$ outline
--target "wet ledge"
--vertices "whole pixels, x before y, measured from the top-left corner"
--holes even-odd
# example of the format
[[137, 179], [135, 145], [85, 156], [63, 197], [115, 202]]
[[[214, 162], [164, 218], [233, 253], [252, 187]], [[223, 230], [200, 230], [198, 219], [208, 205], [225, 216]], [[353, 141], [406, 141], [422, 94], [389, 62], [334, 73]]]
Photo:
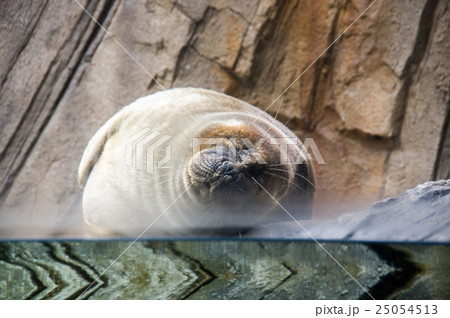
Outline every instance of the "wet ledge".
[[[371, 295], [377, 299], [448, 299], [450, 294], [448, 270], [450, 263], [450, 246], [431, 244], [402, 244], [323, 242], [319, 245], [310, 241], [252, 241], [248, 240], [159, 241], [109, 241], [20, 241], [0, 243], [0, 270], [2, 274], [0, 299], [322, 299], [370, 299]], [[335, 261], [341, 264], [345, 272]]]

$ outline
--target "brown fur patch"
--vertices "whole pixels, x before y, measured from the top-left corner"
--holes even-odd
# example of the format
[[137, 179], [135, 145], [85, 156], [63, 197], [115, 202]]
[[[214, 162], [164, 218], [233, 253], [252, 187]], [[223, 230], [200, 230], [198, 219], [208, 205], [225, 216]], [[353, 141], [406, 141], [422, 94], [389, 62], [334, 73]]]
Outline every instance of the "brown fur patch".
[[[268, 164], [274, 164], [279, 163], [280, 157], [280, 153], [276, 146], [270, 144], [270, 139], [256, 128], [244, 123], [231, 123], [227, 124], [218, 124], [210, 127], [201, 132], [199, 138], [224, 138], [224, 144], [228, 146], [235, 146], [237, 150], [248, 149], [242, 138], [247, 138]], [[203, 150], [214, 147], [216, 145], [202, 144], [199, 150]], [[267, 138], [258, 146], [261, 138]]]

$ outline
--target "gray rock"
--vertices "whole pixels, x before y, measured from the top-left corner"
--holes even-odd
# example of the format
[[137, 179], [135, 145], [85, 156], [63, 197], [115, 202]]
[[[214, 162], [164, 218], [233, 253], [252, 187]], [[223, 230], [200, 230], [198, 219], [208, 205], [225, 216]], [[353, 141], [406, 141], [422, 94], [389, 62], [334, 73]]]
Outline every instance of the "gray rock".
[[441, 180], [422, 184], [413, 189], [407, 191], [401, 196], [397, 198], [389, 198], [374, 204], [366, 210], [343, 215], [335, 220], [290, 222], [270, 224], [253, 231], [248, 235], [252, 237], [301, 239], [332, 240], [379, 241], [409, 241], [446, 242], [450, 241], [450, 180]]

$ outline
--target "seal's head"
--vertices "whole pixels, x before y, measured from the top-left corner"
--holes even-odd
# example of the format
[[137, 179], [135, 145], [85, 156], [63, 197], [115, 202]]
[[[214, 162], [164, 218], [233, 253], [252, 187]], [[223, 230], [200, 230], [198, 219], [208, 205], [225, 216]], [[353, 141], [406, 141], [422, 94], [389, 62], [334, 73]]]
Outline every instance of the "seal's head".
[[[308, 170], [304, 158], [297, 148], [289, 149], [277, 144], [276, 131], [265, 130], [251, 123], [236, 121], [230, 121], [213, 124], [203, 130], [197, 139], [197, 148], [194, 144], [194, 152], [185, 169], [185, 176], [191, 196], [204, 205], [210, 207], [221, 215], [215, 215], [222, 221], [230, 220], [234, 223], [242, 223], [247, 221], [235, 216], [245, 210], [245, 217], [253, 224], [283, 220], [287, 217], [285, 213], [274, 213], [273, 210], [280, 208], [277, 202], [289, 204], [304, 196], [307, 192], [311, 193], [312, 175], [308, 175]], [[310, 218], [310, 208], [305, 208], [299, 218]], [[228, 224], [234, 228], [237, 224]], [[273, 196], [267, 196], [267, 192]]]

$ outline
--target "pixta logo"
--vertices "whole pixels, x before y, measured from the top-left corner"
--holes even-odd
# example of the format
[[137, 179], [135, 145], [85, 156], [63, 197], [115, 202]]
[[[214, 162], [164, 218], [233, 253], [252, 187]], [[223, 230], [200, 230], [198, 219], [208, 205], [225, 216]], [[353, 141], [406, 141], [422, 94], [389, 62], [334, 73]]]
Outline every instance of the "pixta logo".
[[[235, 161], [239, 159], [243, 163], [247, 163], [247, 161], [255, 161], [262, 165], [267, 164], [258, 150], [261, 145], [265, 142], [278, 146], [280, 156], [279, 163], [286, 164], [290, 162], [288, 158], [288, 147], [301, 147], [305, 156], [301, 155], [295, 159], [295, 164], [302, 164], [305, 159], [310, 161], [314, 160], [309, 152], [313, 154], [317, 164], [326, 164], [317, 146], [312, 138], [306, 138], [303, 143], [295, 138], [261, 138], [254, 143], [247, 138], [242, 138], [240, 141], [235, 138], [193, 138], [193, 154], [201, 153], [201, 148], [205, 145], [216, 147], [216, 156], [221, 157], [226, 157]], [[171, 146], [169, 142], [172, 136], [163, 133], [158, 130], [146, 127], [126, 139], [126, 165], [151, 174], [154, 173], [155, 168], [161, 168], [171, 160]], [[244, 155], [237, 153], [235, 147], [238, 143], [245, 145], [246, 149]], [[159, 150], [165, 152], [162, 157], [160, 152], [157, 157], [154, 152]]]
[[160, 168], [170, 161], [171, 157], [171, 148], [169, 143], [165, 147], [165, 153], [164, 157], [155, 163], [155, 151], [160, 148], [172, 138], [171, 136], [164, 134], [157, 130], [146, 127], [126, 139], [126, 162], [127, 166], [134, 167], [139, 170], [144, 171], [153, 175], [155, 167]]
[[[278, 147], [280, 156], [277, 161], [281, 164], [287, 164], [291, 163], [288, 158], [288, 147], [298, 147], [304, 152], [294, 159], [294, 164], [302, 164], [305, 160], [312, 161], [313, 159], [309, 152], [313, 154], [317, 164], [323, 165], [325, 162], [316, 144], [312, 138], [306, 138], [303, 143], [296, 138], [287, 138], [261, 138], [253, 143], [247, 138], [193, 138], [193, 154], [200, 153], [201, 147], [205, 145], [214, 146], [216, 149], [216, 156], [219, 157], [224, 156], [235, 161], [239, 158], [244, 164], [251, 160], [257, 161], [260, 165], [268, 164], [257, 150], [265, 143], [269, 143]], [[244, 157], [237, 154], [235, 147], [238, 144], [244, 144], [246, 149]]]

